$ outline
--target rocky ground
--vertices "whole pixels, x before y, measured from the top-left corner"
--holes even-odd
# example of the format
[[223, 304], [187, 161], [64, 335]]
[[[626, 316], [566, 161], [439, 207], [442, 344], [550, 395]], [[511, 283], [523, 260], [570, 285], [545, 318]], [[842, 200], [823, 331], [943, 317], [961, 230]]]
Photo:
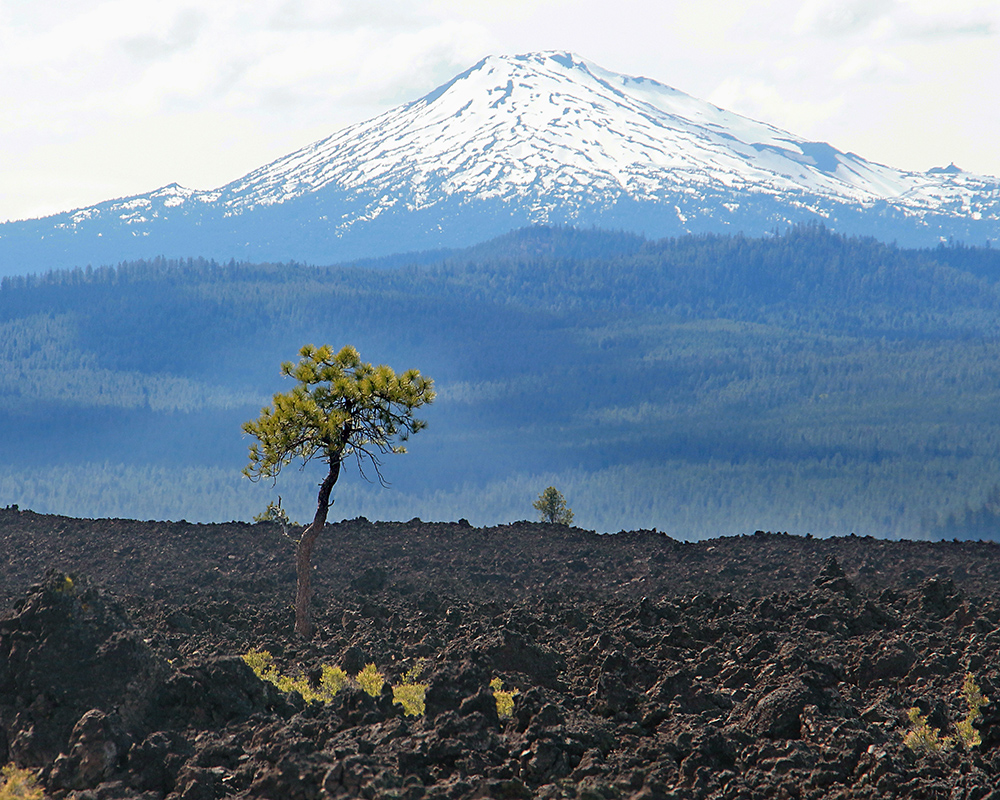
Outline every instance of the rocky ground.
[[[479, 530], [464, 523], [372, 523], [361, 519], [328, 526], [316, 552], [316, 638], [306, 643], [291, 636], [294, 578], [291, 541], [274, 525], [166, 523], [68, 519], [6, 509], [0, 517], [0, 761], [32, 769], [53, 798], [209, 800], [228, 796], [302, 799], [345, 797], [493, 798], [999, 798], [1000, 756], [1000, 546], [989, 543], [914, 543], [851, 537], [820, 540], [768, 533], [686, 544], [651, 530], [607, 536], [528, 522]], [[348, 686], [329, 703], [309, 702], [259, 679], [239, 656], [251, 649], [267, 649], [283, 671], [317, 681], [322, 665], [339, 665], [352, 675], [373, 661], [390, 682], [377, 698]], [[428, 688], [424, 716], [406, 716], [390, 690], [419, 662]], [[904, 743], [914, 705], [949, 742], [920, 751]], [[969, 712], [961, 690], [968, 674], [991, 701], [967, 733], [980, 742], [965, 744], [958, 726]], [[489, 683], [498, 677], [516, 691], [512, 716], [500, 719]]]

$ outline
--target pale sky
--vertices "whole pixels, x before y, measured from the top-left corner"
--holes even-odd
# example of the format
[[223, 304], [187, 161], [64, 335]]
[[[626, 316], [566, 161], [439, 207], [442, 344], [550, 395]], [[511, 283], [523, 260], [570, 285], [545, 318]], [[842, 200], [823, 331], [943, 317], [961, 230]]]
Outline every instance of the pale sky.
[[521, 0], [69, 0], [0, 0], [0, 221], [44, 215], [151, 190], [173, 182], [195, 189], [213, 189], [304, 145], [426, 93], [487, 55], [567, 49], [612, 71], [652, 78], [731, 110], [890, 166], [919, 171], [953, 162], [971, 172], [1000, 176], [1000, 1], [991, 0]]

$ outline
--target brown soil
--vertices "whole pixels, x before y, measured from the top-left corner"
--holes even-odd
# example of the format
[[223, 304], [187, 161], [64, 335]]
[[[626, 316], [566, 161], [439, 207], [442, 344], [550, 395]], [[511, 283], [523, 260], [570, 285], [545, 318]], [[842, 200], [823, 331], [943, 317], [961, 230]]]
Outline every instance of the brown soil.
[[[316, 550], [316, 638], [306, 643], [292, 637], [293, 544], [275, 525], [167, 523], [69, 519], [7, 509], [0, 514], [0, 759], [35, 769], [52, 796], [86, 798], [367, 797], [759, 798], [895, 797], [994, 798], [1000, 763], [1000, 607], [994, 600], [1000, 576], [1000, 546], [989, 543], [915, 543], [853, 537], [819, 540], [770, 533], [685, 544], [651, 530], [609, 535], [531, 523], [476, 529], [465, 523], [371, 523], [362, 519], [327, 526]], [[308, 703], [258, 680], [237, 656], [253, 648], [268, 649], [284, 671], [317, 678], [321, 664], [339, 664], [352, 674], [373, 661], [392, 684], [424, 658], [428, 713], [406, 718], [388, 690], [378, 699], [348, 688], [328, 704]], [[960, 689], [969, 672], [992, 703], [976, 725], [982, 743], [922, 754], [903, 745], [909, 707], [918, 706], [942, 734], [955, 738], [966, 708]], [[499, 720], [488, 684], [496, 676], [518, 691], [512, 718]]]

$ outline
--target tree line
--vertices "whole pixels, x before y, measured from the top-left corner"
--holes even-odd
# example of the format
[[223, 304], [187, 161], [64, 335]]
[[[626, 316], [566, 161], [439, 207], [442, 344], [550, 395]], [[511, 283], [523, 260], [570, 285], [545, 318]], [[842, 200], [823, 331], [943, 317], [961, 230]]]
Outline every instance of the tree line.
[[[427, 415], [431, 430], [385, 492], [344, 483], [337, 507], [376, 514], [449, 516], [479, 521], [532, 517], [531, 503], [547, 484], [564, 490], [580, 525], [605, 529], [682, 526], [693, 536], [746, 523], [769, 529], [931, 536], [950, 517], [984, 505], [997, 478], [1000, 295], [1000, 251], [956, 245], [913, 251], [810, 226], [765, 238], [696, 236], [650, 242], [629, 234], [556, 228], [527, 229], [466, 250], [322, 267], [165, 258], [3, 279], [0, 290], [0, 487], [9, 486], [0, 501], [72, 514], [78, 509], [126, 511], [97, 476], [111, 470], [136, 487], [159, 470], [173, 470], [178, 496], [198, 497], [199, 512], [179, 512], [187, 519], [250, 518], [264, 507], [250, 492], [218, 488], [216, 510], [208, 496], [185, 483], [184, 474], [238, 475], [246, 453], [238, 426], [259, 411], [275, 389], [276, 367], [306, 343], [349, 344], [387, 364], [416, 365], [434, 377], [440, 397]], [[78, 489], [46, 489], [45, 479], [20, 480], [86, 463], [103, 467], [77, 471]], [[153, 516], [153, 484], [135, 492], [135, 517]], [[750, 521], [771, 503], [786, 519]], [[289, 505], [297, 490], [282, 492], [292, 516], [309, 517], [309, 509]]]

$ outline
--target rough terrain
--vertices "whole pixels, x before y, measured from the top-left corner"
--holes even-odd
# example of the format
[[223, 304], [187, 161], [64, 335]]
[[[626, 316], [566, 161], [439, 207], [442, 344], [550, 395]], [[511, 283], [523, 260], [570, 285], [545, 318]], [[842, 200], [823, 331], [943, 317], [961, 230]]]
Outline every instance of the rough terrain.
[[[276, 525], [163, 523], [50, 517], [13, 509], [0, 510], [0, 759], [35, 770], [50, 796], [84, 800], [247, 797], [556, 798], [1000, 798], [1000, 606], [994, 601], [1000, 575], [1000, 545], [968, 542], [895, 542], [855, 537], [816, 539], [766, 533], [687, 544], [651, 530], [605, 535], [529, 522], [478, 530], [465, 523], [372, 523], [361, 519], [328, 526], [316, 551], [316, 638], [306, 643], [291, 636], [294, 577], [291, 542]], [[392, 685], [423, 659], [426, 714], [406, 717], [387, 686], [379, 698], [349, 686], [327, 704], [308, 702], [258, 679], [239, 656], [251, 649], [267, 649], [283, 671], [317, 680], [322, 665], [339, 665], [352, 675], [373, 661]], [[969, 673], [991, 701], [975, 724], [981, 743], [962, 745], [956, 726], [968, 711], [960, 689]], [[903, 743], [913, 705], [951, 742], [936, 752], [917, 752]], [[489, 682], [497, 676], [517, 691], [512, 717], [500, 719]]]

